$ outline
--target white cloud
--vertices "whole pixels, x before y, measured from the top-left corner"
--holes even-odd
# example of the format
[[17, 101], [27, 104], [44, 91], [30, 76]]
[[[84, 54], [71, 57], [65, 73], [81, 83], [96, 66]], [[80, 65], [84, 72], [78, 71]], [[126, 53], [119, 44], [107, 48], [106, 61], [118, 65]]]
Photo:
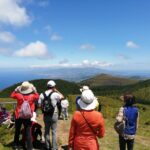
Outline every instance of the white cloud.
[[128, 60], [129, 58], [129, 57], [123, 54], [119, 54], [118, 57], [120, 59], [124, 60]]
[[95, 48], [95, 46], [90, 44], [82, 44], [80, 47], [80, 49], [85, 50], [94, 50]]
[[11, 43], [15, 41], [15, 37], [12, 33], [4, 31], [2, 32], [0, 32], [0, 41], [7, 43]]
[[126, 43], [126, 47], [129, 48], [139, 48], [139, 45], [138, 45], [132, 41], [129, 41]]
[[52, 34], [53, 35], [49, 38], [53, 41], [57, 41], [62, 40], [62, 38], [59, 34], [56, 33]]
[[0, 23], [11, 24], [9, 25], [18, 26], [23, 26], [29, 24], [31, 21], [29, 16], [28, 16], [25, 8], [20, 6], [19, 3], [20, 5], [20, 0], [0, 0]]
[[14, 56], [23, 57], [29, 57], [42, 58], [46, 58], [53, 57], [48, 53], [48, 49], [47, 47], [44, 43], [40, 41], [36, 41], [36, 42], [28, 44], [28, 45], [23, 48], [19, 50], [14, 53]]
[[29, 66], [32, 68], [51, 68], [56, 67], [60, 68], [58, 67], [63, 68], [81, 68], [88, 67], [99, 68], [103, 68], [108, 67], [113, 65], [113, 64], [106, 62], [95, 61], [91, 62], [87, 60], [84, 60], [80, 63], [75, 63], [77, 64], [66, 62], [67, 63], [63, 63], [59, 64], [61, 63], [57, 64], [51, 64], [47, 65], [49, 64], [43, 65], [35, 65]]
[[82, 64], [83, 66], [92, 67], [108, 67], [112, 65], [111, 63], [98, 61], [96, 60], [92, 62], [91, 62], [88, 60], [83, 60]]

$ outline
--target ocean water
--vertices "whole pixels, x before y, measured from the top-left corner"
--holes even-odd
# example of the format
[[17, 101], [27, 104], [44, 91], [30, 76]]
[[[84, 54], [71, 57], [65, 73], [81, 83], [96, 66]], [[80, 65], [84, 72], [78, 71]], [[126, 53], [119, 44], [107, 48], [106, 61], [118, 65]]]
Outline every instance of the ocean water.
[[31, 71], [24, 70], [26, 71], [20, 70], [4, 70], [2, 71], [1, 69], [0, 74], [0, 90], [4, 89], [5, 88], [10, 86], [19, 82], [21, 82], [29, 80], [36, 79], [40, 78], [40, 76]]

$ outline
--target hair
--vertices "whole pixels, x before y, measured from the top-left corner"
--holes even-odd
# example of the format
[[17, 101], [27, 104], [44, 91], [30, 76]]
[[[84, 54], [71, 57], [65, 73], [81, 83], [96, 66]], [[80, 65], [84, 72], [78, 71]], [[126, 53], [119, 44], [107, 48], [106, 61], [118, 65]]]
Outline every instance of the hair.
[[47, 89], [52, 89], [56, 87], [51, 87], [47, 85]]
[[124, 97], [125, 106], [133, 106], [131, 105], [135, 104], [135, 96], [134, 96], [131, 94], [125, 94]]

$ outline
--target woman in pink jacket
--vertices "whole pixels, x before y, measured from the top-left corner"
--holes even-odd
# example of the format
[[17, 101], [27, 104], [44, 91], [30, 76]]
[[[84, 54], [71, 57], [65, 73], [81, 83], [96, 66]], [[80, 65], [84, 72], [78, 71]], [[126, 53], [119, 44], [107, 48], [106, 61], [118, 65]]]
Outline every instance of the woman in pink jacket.
[[29, 103], [31, 114], [33, 113], [35, 108], [35, 104], [34, 104], [37, 99], [38, 101], [39, 95], [36, 91], [35, 87], [30, 83], [27, 81], [25, 81], [12, 92], [10, 97], [16, 99], [17, 101], [17, 106], [15, 112], [15, 127], [14, 144], [14, 149], [19, 149], [19, 137], [21, 129], [22, 124], [24, 125], [25, 133], [26, 133], [27, 145], [27, 150], [32, 150], [33, 147], [31, 137], [31, 131], [30, 133], [31, 127], [31, 118], [23, 118], [20, 114], [22, 106], [25, 100], [26, 101]]
[[86, 90], [82, 92], [81, 97], [78, 102], [79, 105], [81, 110], [74, 113], [71, 123], [69, 138], [69, 150], [73, 149], [74, 150], [99, 150], [99, 146], [98, 142], [97, 137], [99, 138], [104, 136], [105, 129], [104, 128], [104, 120], [102, 114], [99, 112], [94, 110], [96, 107], [98, 102], [93, 93], [91, 90]]

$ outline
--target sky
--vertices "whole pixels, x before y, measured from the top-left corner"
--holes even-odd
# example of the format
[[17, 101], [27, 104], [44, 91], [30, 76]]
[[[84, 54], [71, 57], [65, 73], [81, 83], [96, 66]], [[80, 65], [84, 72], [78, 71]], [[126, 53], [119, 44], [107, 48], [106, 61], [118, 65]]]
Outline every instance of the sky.
[[149, 70], [150, 62], [150, 5], [150, 0], [72, 0], [0, 0], [0, 68], [32, 68], [79, 67], [92, 67], [115, 70]]

